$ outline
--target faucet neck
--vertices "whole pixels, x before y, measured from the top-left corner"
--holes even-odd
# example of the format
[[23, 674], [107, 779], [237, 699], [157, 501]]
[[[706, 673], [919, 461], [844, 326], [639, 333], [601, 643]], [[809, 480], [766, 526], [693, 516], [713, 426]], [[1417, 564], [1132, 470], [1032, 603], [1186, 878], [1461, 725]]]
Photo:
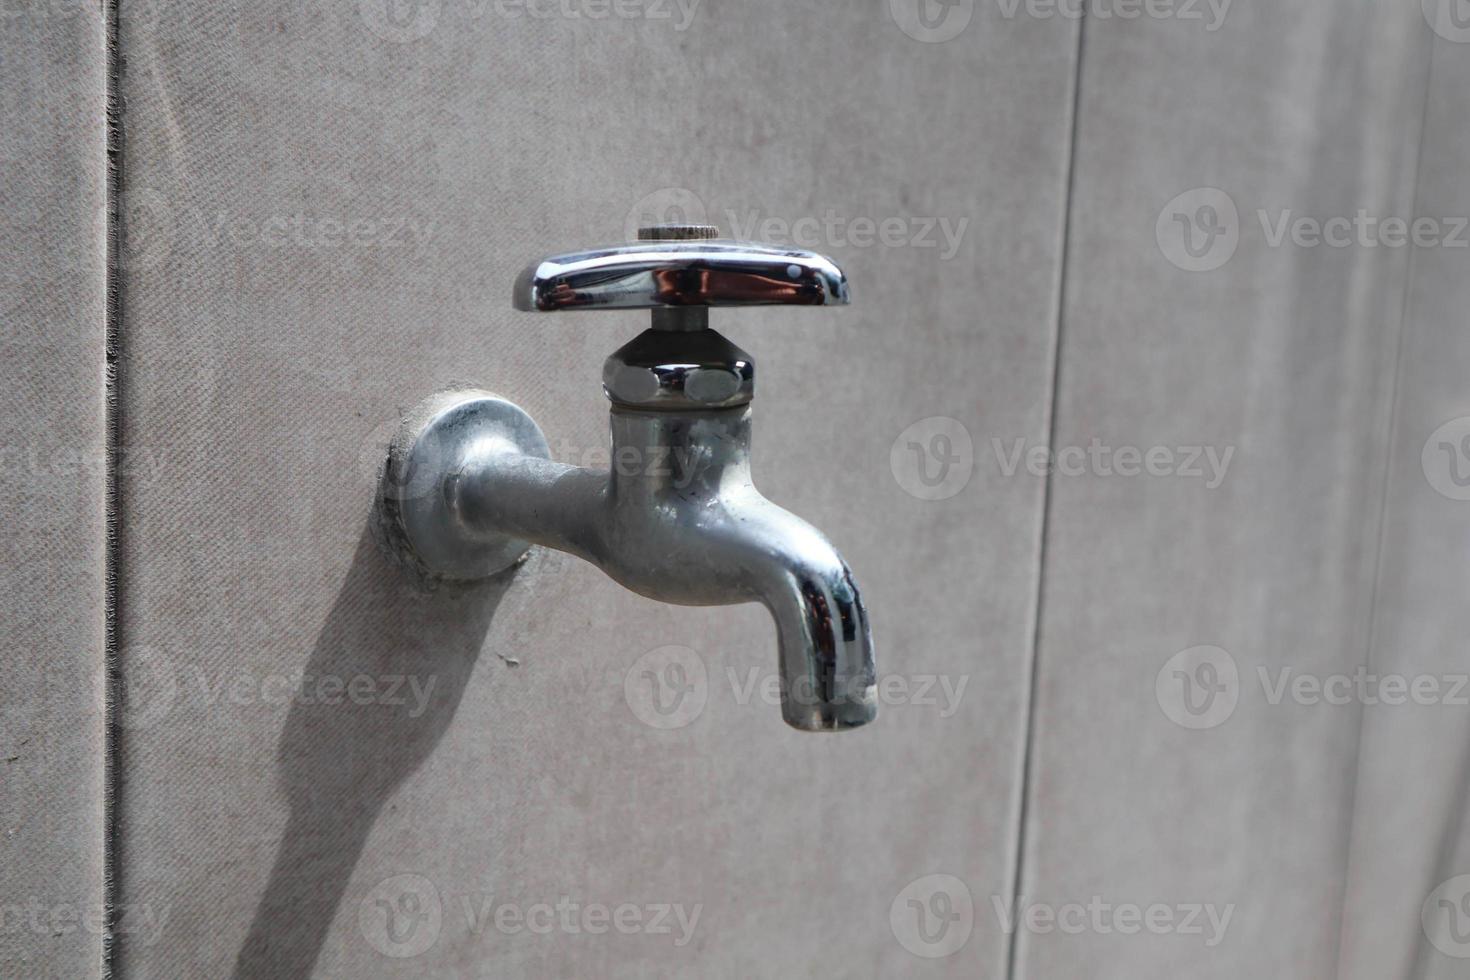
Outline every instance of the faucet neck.
[[610, 414], [613, 447], [610, 482], [613, 498], [620, 504], [641, 504], [671, 495], [687, 498], [706, 494], [711, 500], [752, 486], [750, 472], [751, 409], [748, 405], [726, 410], [693, 412], [654, 412], [625, 409], [615, 406]]

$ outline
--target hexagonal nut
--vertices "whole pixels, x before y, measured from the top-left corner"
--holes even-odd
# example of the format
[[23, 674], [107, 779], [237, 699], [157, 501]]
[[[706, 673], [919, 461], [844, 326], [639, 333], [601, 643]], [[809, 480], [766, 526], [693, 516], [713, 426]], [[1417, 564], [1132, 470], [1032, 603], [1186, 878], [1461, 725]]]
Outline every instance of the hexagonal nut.
[[747, 354], [710, 330], [689, 334], [663, 333], [651, 330], [610, 357], [604, 364], [603, 383], [609, 399], [621, 407], [655, 410], [707, 411], [738, 407], [752, 400], [754, 389], [754, 368]]

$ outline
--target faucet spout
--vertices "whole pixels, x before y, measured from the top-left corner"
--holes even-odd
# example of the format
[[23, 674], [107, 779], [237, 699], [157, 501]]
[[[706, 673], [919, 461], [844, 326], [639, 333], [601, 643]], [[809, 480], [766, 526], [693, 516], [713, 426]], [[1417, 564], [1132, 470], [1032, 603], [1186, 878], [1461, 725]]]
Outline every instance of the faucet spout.
[[809, 524], [753, 493], [732, 511], [730, 552], [750, 591], [770, 612], [777, 628], [782, 716], [791, 727], [806, 731], [838, 731], [862, 726], [876, 719], [877, 707], [874, 652], [866, 608], [849, 566], [822, 534]]
[[782, 711], [787, 724], [804, 731], [837, 731], [863, 726], [877, 717], [874, 651], [866, 609], [848, 564], [819, 530], [761, 496], [753, 484], [750, 463], [752, 409], [746, 406], [721, 411], [669, 413], [614, 408], [612, 415], [613, 459], [607, 524], [613, 535], [600, 563], [612, 577], [639, 594], [681, 605], [719, 605], [758, 601], [769, 610], [776, 624]]

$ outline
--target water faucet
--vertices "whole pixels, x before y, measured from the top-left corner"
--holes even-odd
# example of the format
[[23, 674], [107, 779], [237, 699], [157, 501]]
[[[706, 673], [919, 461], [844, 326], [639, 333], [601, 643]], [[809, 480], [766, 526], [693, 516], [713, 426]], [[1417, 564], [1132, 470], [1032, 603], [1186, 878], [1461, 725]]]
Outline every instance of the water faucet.
[[877, 717], [876, 672], [867, 612], [849, 566], [817, 529], [763, 498], [753, 486], [749, 460], [754, 367], [751, 357], [708, 326], [710, 306], [843, 305], [849, 301], [846, 277], [830, 259], [812, 252], [718, 239], [718, 231], [702, 225], [663, 225], [640, 230], [639, 242], [550, 257], [529, 267], [515, 283], [514, 306], [530, 312], [648, 308], [652, 327], [606, 359], [602, 381], [611, 405], [611, 466], [606, 472], [553, 462], [544, 434], [522, 408], [485, 390], [457, 390], [433, 396], [409, 414], [391, 446], [378, 498], [376, 529], [389, 555], [428, 584], [477, 581], [513, 567], [533, 544], [558, 549], [595, 564], [616, 581], [642, 596], [679, 605], [700, 606], [761, 602], [772, 613], [778, 634], [781, 703], [785, 722], [802, 731], [837, 731], [863, 726]]

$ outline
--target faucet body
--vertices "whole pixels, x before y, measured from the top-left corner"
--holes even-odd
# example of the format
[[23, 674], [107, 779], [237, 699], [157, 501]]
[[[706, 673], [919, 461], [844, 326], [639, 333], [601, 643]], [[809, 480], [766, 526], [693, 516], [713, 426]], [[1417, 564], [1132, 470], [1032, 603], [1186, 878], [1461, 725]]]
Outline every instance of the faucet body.
[[834, 731], [862, 726], [876, 717], [876, 683], [872, 641], [865, 607], [848, 565], [818, 530], [758, 494], [750, 470], [750, 406], [703, 412], [650, 412], [613, 408], [611, 469], [604, 471], [559, 464], [521, 443], [512, 433], [445, 419], [501, 410], [509, 404], [482, 392], [464, 392], [433, 416], [443, 431], [460, 430], [460, 436], [435, 440], [417, 432], [419, 445], [432, 444], [430, 472], [416, 471], [404, 484], [423, 491], [407, 504], [438, 511], [433, 522], [455, 526], [467, 552], [494, 548], [508, 538], [565, 551], [593, 563], [625, 587], [648, 598], [680, 605], [707, 606], [760, 602], [770, 611], [776, 623], [783, 716], [791, 726], [808, 731]]
[[751, 480], [750, 463], [751, 408], [747, 406], [693, 414], [612, 410], [611, 470], [603, 473], [519, 455], [505, 443], [485, 442], [466, 459], [453, 493], [466, 527], [502, 534], [565, 551], [592, 562], [626, 588], [651, 599], [690, 607], [759, 601], [771, 612], [777, 627], [783, 715], [797, 729], [820, 731], [857, 727], [876, 717], [875, 671], [868, 617], [849, 567], [824, 536], [812, 526], [762, 497]]
[[533, 544], [565, 551], [593, 563], [633, 592], [659, 601], [695, 607], [760, 602], [772, 613], [777, 632], [783, 717], [791, 726], [808, 731], [837, 731], [863, 726], [877, 717], [876, 670], [866, 609], [847, 563], [817, 529], [760, 496], [751, 479], [750, 454], [754, 364], [746, 353], [708, 327], [708, 307], [723, 305], [842, 305], [848, 301], [846, 278], [830, 260], [811, 252], [713, 240], [714, 228], [670, 224], [640, 231], [644, 242], [549, 258], [526, 270], [515, 286], [515, 306], [530, 311], [649, 308], [653, 326], [608, 358], [602, 375], [611, 406], [611, 466], [607, 472], [554, 463], [540, 428], [518, 405], [473, 389], [436, 395], [409, 415], [389, 451], [375, 525], [387, 553], [432, 583], [475, 581], [514, 566]]

